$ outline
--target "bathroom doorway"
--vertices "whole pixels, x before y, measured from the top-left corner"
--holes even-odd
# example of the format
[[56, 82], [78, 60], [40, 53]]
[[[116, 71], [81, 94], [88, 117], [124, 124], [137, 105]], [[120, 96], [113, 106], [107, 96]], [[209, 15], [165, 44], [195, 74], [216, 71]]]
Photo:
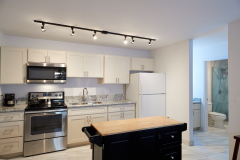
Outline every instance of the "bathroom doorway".
[[209, 61], [207, 63], [207, 93], [208, 113], [208, 122], [208, 126], [209, 126], [221, 129], [226, 129], [228, 126], [228, 118], [229, 120], [228, 113], [228, 60], [226, 59], [227, 60]]

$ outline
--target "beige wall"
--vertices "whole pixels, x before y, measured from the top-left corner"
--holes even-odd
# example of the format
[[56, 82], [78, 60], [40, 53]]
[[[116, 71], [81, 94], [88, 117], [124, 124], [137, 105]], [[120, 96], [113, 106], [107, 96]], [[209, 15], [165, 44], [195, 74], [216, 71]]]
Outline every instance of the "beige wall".
[[[228, 51], [229, 57], [228, 61], [229, 71], [228, 69], [229, 75], [229, 159], [232, 159], [233, 149], [234, 149], [235, 141], [233, 137], [235, 135], [240, 135], [240, 70], [239, 72], [240, 66], [240, 21], [236, 21], [229, 24], [228, 29]], [[240, 154], [237, 159], [240, 160]]]
[[192, 123], [192, 100], [193, 102], [192, 95], [192, 54], [192, 40], [187, 40], [175, 44], [160, 48], [156, 50], [150, 51], [149, 56], [150, 58], [154, 58], [154, 71], [158, 73], [166, 73], [166, 116], [184, 122], [188, 123], [188, 130], [183, 133], [183, 140], [191, 145], [193, 143], [193, 139], [192, 134], [193, 134]]

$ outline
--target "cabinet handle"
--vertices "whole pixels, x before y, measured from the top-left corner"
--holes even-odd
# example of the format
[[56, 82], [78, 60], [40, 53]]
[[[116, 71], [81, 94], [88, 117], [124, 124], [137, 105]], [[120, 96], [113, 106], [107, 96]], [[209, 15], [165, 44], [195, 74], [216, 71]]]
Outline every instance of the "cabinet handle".
[[122, 118], [122, 113], [120, 113], [120, 118]]
[[174, 135], [171, 135], [172, 138], [174, 138]]
[[14, 130], [12, 129], [7, 129], [3, 132], [12, 132]]
[[14, 117], [12, 116], [10, 117], [5, 117], [5, 119], [12, 119]]
[[[90, 118], [90, 123], [91, 123], [91, 116], [89, 116]], [[89, 125], [90, 125], [90, 124], [89, 124]]]
[[144, 64], [143, 67], [143, 71], [145, 67], [145, 66]]
[[124, 111], [123, 113], [123, 119], [124, 117]]
[[172, 157], [171, 155], [171, 159], [174, 159], [173, 155]]
[[118, 79], [118, 84], [119, 82], [119, 77]]
[[117, 77], [116, 79], [116, 84], [117, 82]]
[[141, 65], [141, 70], [143, 70], [143, 65]]

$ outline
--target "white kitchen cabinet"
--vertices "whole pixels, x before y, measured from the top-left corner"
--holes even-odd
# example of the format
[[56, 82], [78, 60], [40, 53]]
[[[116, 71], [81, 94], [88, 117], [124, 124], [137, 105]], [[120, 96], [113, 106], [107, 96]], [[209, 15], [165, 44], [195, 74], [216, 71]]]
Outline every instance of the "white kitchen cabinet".
[[48, 61], [47, 59], [48, 53], [47, 53], [48, 51], [47, 50], [37, 49], [28, 49], [28, 62], [44, 62]]
[[86, 73], [85, 72], [86, 66], [85, 62], [86, 64], [86, 54], [84, 53], [68, 52], [67, 53], [67, 77], [85, 77]]
[[1, 61], [0, 59], [1, 65], [0, 63], [1, 69], [1, 84], [21, 84], [25, 83], [26, 73], [27, 54], [27, 49], [23, 48], [4, 47], [1, 47]]
[[131, 119], [135, 118], [135, 111], [126, 111], [124, 112], [118, 112], [108, 113], [108, 121], [122, 120], [125, 119]]
[[201, 110], [195, 109], [193, 111], [193, 128], [200, 128], [201, 124], [200, 122], [201, 120]]
[[68, 144], [76, 143], [80, 142], [84, 142], [88, 141], [88, 139], [84, 132], [82, 132], [82, 128], [88, 125], [88, 124], [87, 120], [86, 115], [81, 115], [83, 116], [76, 116], [68, 117]]
[[0, 155], [3, 155], [15, 153], [23, 152], [23, 137], [15, 137], [17, 138], [1, 139], [0, 142]]
[[52, 50], [48, 50], [48, 54], [49, 62], [54, 63], [66, 63], [66, 52], [64, 51], [58, 51]]
[[64, 51], [49, 50], [35, 49], [28, 49], [28, 62], [42, 62], [59, 63], [66, 63], [66, 52]]
[[95, 114], [87, 116], [89, 117], [89, 121], [88, 125], [89, 127], [92, 123], [103, 122], [107, 121], [107, 114]]
[[133, 70], [140, 71], [138, 70], [145, 71], [153, 71], [153, 59], [145, 58], [138, 58], [132, 57], [131, 60], [131, 70]]
[[129, 69], [130, 59], [129, 57], [113, 56], [109, 55], [105, 55], [104, 60], [104, 78], [99, 80], [99, 83], [104, 84], [129, 84]]
[[103, 55], [97, 54], [78, 53], [74, 52], [67, 52], [67, 77], [79, 77], [98, 78], [102, 78], [103, 76]]

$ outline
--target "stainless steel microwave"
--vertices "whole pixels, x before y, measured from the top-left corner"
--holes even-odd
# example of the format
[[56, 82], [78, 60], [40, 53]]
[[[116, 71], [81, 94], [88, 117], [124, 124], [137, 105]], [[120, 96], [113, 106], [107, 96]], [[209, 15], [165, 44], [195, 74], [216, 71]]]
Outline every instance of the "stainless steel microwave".
[[26, 74], [27, 73], [26, 83], [38, 83], [36, 84], [42, 83], [40, 84], [46, 83], [50, 83], [65, 84], [66, 82], [66, 64], [58, 63], [40, 63], [30, 62], [26, 64], [27, 68]]

